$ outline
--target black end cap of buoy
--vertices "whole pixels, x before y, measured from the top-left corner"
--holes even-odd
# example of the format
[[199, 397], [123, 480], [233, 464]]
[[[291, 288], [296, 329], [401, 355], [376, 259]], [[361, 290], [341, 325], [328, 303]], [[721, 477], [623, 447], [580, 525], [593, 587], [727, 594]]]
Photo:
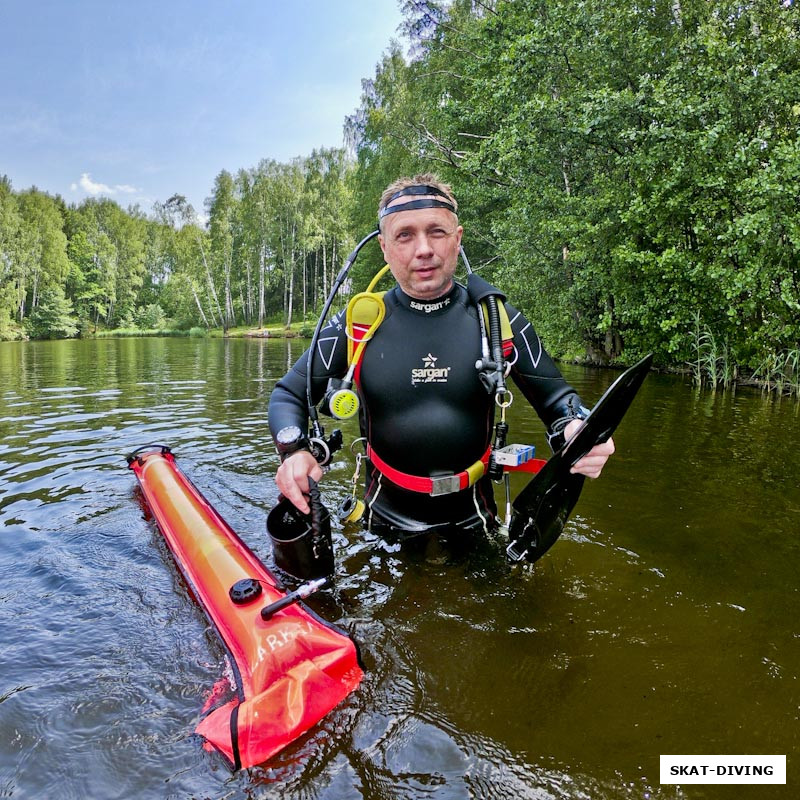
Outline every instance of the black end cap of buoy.
[[251, 578], [245, 578], [238, 581], [230, 588], [229, 593], [231, 600], [236, 604], [245, 604], [259, 597], [262, 592], [262, 586], [258, 580]]

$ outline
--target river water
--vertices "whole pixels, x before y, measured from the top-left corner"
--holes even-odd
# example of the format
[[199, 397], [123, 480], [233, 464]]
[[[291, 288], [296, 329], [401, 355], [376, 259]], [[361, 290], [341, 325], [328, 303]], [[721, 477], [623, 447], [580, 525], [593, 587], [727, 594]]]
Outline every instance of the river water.
[[[135, 482], [123, 456], [140, 445], [156, 442], [172, 446], [180, 466], [252, 549], [270, 565], [263, 519], [277, 497], [273, 477], [277, 463], [265, 422], [269, 390], [304, 346], [300, 341], [167, 339], [0, 343], [0, 798], [226, 798], [370, 798], [764, 798], [796, 796], [800, 686], [800, 538], [800, 417], [797, 404], [751, 391], [699, 393], [683, 378], [651, 374], [617, 433], [618, 452], [600, 480], [588, 484], [561, 541], [534, 567], [508, 567], [496, 539], [465, 555], [432, 549], [425, 558], [394, 549], [356, 530], [335, 529], [337, 588], [310, 605], [357, 639], [368, 671], [360, 688], [313, 730], [264, 767], [233, 774], [192, 734], [206, 696], [226, 668], [222, 647], [182, 581], [157, 530], [144, 519]], [[787, 754], [789, 786], [660, 786], [659, 754]], [[537, 444], [538, 455], [547, 454], [539, 421], [520, 401], [511, 408], [511, 440]], [[344, 450], [322, 485], [326, 504], [333, 509], [349, 492], [354, 459]], [[596, 401], [617, 373], [566, 366], [563, 370], [589, 403]]]

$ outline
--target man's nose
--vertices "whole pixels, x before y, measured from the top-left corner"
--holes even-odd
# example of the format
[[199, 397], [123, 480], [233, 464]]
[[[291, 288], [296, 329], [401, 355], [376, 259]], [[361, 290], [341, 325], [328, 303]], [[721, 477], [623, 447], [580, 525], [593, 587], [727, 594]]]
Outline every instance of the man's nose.
[[431, 240], [426, 233], [420, 233], [416, 238], [416, 253], [418, 256], [430, 254], [433, 250]]

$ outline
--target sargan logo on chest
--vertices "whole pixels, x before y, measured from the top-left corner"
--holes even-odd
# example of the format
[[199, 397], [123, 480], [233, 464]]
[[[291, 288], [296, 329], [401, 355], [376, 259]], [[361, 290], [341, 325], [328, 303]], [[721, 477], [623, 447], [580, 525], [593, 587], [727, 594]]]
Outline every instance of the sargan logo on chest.
[[438, 358], [429, 353], [427, 356], [423, 357], [423, 367], [412, 369], [411, 374], [411, 378], [412, 384], [427, 383], [442, 383], [447, 382], [451, 368], [450, 366], [442, 367], [436, 365]]
[[410, 301], [410, 308], [427, 313], [439, 310], [446, 307], [450, 304], [450, 297], [445, 300], [432, 303], [421, 303], [414, 301]]

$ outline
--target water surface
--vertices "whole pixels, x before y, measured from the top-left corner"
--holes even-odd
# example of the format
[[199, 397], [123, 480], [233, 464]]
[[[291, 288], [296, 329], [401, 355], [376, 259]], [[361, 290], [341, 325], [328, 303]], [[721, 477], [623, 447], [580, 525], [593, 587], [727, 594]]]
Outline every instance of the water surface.
[[[0, 344], [0, 797], [117, 798], [438, 798], [706, 798], [790, 796], [797, 777], [800, 651], [798, 584], [800, 513], [800, 419], [797, 405], [752, 392], [698, 393], [682, 378], [650, 375], [616, 436], [618, 452], [600, 480], [588, 484], [563, 538], [536, 567], [508, 567], [496, 538], [463, 555], [433, 548], [425, 556], [398, 551], [357, 530], [336, 530], [337, 590], [314, 601], [314, 609], [350, 632], [360, 644], [368, 672], [361, 687], [317, 727], [265, 767], [233, 775], [192, 733], [207, 694], [225, 669], [223, 650], [183, 584], [159, 533], [145, 519], [124, 454], [145, 443], [170, 444], [182, 468], [253, 550], [270, 565], [263, 518], [277, 497], [273, 477], [277, 462], [265, 422], [270, 389], [304, 345], [298, 341], [130, 339]], [[788, 754], [789, 787], [659, 786], [658, 767], [661, 753]], [[353, 457], [344, 450], [322, 485], [326, 504], [333, 509], [350, 491]], [[511, 440], [533, 442], [546, 455], [540, 422], [520, 401], [511, 407]], [[565, 373], [591, 404], [618, 373], [565, 366]], [[356, 433], [350, 422], [344, 428], [348, 443]]]

